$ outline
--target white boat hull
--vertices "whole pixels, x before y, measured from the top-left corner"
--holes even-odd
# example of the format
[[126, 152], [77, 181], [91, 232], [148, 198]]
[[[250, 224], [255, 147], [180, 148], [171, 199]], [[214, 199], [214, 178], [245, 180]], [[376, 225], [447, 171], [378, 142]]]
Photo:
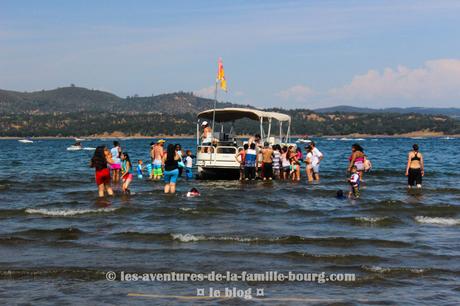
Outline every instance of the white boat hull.
[[199, 147], [196, 159], [197, 171], [198, 177], [203, 179], [210, 178], [233, 178], [237, 179], [239, 176], [240, 164], [236, 161], [235, 156], [237, 151], [237, 147], [218, 147], [214, 149], [218, 152], [224, 150], [229, 153], [205, 153], [201, 152]]

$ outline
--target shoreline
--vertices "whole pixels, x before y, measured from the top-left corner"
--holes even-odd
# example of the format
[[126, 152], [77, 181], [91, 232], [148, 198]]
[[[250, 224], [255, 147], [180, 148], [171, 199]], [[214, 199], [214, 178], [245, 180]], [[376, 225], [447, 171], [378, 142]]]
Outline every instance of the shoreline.
[[[96, 136], [81, 136], [77, 137], [73, 136], [38, 136], [28, 137], [6, 136], [0, 136], [0, 140], [15, 140], [26, 139], [49, 140], [74, 140], [77, 138], [81, 138], [86, 140], [125, 139], [195, 139], [196, 135], [157, 135], [147, 136], [143, 135], [127, 136], [104, 135]], [[358, 134], [336, 135], [332, 135], [312, 136], [307, 138], [361, 138], [367, 139], [370, 138], [439, 138], [445, 137], [460, 138], [460, 134], [426, 133], [407, 133], [403, 134], [390, 135], [380, 134], [376, 135], [368, 134]], [[306, 135], [292, 135], [291, 138], [302, 138]], [[237, 138], [247, 138], [251, 135], [238, 135]]]

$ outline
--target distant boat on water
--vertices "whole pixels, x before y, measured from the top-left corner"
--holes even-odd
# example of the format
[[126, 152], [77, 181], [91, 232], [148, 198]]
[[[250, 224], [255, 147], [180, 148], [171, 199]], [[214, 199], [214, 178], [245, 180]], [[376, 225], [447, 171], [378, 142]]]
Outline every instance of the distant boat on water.
[[29, 143], [33, 143], [33, 141], [28, 139], [22, 139], [18, 140], [20, 143], [29, 144]]

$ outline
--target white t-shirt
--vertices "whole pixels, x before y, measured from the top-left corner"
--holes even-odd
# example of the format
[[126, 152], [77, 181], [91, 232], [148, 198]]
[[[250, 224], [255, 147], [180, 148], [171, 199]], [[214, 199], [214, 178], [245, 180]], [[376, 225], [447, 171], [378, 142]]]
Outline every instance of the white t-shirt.
[[111, 152], [112, 157], [112, 161], [113, 160], [115, 164], [121, 164], [121, 159], [119, 157], [119, 148], [118, 146], [113, 148], [112, 148], [110, 152]]
[[323, 155], [316, 147], [312, 150], [311, 155], [312, 153], [311, 162], [312, 166], [316, 166], [320, 163], [320, 159]]
[[188, 156], [185, 159], [185, 166], [188, 168], [192, 168], [193, 164], [193, 160], [192, 157]]

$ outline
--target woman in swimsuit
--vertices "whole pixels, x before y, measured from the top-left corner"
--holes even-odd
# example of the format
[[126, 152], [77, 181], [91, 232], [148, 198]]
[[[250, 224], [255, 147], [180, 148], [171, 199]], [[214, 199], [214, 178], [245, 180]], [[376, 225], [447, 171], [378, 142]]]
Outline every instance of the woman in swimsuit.
[[312, 182], [313, 181], [314, 173], [312, 163], [312, 156], [313, 158], [312, 149], [314, 149], [310, 146], [309, 146], [306, 148], [307, 152], [305, 160], [306, 166], [306, 171], [308, 182]]
[[93, 156], [91, 160], [90, 167], [95, 168], [95, 175], [96, 183], [98, 187], [98, 191], [99, 197], [104, 197], [104, 192], [107, 191], [107, 194], [111, 196], [113, 195], [113, 191], [110, 185], [111, 181], [110, 170], [109, 172], [108, 164], [113, 164], [114, 162], [112, 159], [111, 154], [107, 147], [103, 146], [98, 146], [95, 151]]
[[287, 180], [289, 178], [290, 170], [290, 162], [288, 154], [289, 154], [288, 149], [289, 148], [285, 146], [284, 145], [282, 149], [281, 160], [281, 169], [282, 169], [281, 173], [281, 177], [283, 180]]
[[352, 153], [350, 157], [349, 156], [349, 161], [348, 172], [351, 172], [352, 167], [355, 166], [360, 177], [361, 182], [362, 180], [365, 167], [364, 161], [365, 163], [365, 156], [363, 148], [358, 144], [353, 144], [352, 147]]
[[129, 156], [127, 152], [123, 152], [121, 157], [122, 163], [121, 169], [122, 175], [122, 182], [123, 180], [122, 189], [123, 193], [128, 194], [130, 194], [130, 191], [129, 186], [132, 181], [133, 177], [132, 172], [132, 165]]
[[408, 178], [408, 188], [411, 188], [416, 185], [418, 189], [422, 187], [422, 178], [424, 175], [424, 162], [422, 153], [419, 152], [419, 148], [417, 144], [413, 144], [413, 149], [408, 155], [408, 160], [405, 174]]

